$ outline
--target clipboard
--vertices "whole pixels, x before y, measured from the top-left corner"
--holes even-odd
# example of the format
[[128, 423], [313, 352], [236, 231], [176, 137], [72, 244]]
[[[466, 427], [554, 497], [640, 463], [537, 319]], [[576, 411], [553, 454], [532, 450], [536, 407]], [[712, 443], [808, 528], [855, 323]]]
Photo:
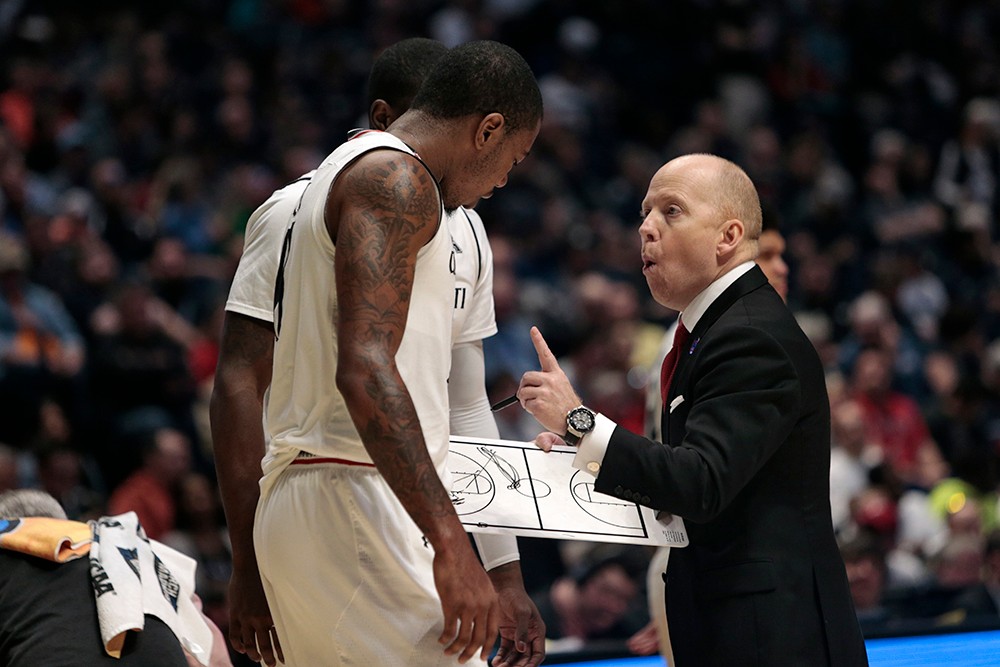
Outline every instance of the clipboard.
[[448, 466], [452, 481], [451, 496], [459, 517], [468, 532], [505, 533], [523, 536], [657, 546], [685, 547], [689, 543], [682, 518], [594, 491], [594, 476], [571, 466], [577, 450], [567, 446], [557, 446], [547, 453], [527, 442], [451, 436]]

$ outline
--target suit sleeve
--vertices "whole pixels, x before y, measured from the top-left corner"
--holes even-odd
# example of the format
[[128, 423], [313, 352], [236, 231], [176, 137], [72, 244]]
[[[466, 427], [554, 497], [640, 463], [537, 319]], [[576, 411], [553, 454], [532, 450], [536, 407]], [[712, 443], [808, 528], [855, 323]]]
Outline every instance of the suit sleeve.
[[685, 420], [683, 440], [667, 446], [636, 435], [620, 427], [615, 429], [595, 485], [595, 490], [673, 513], [695, 522], [709, 521], [723, 511], [790, 434], [796, 422], [801, 395], [800, 382], [790, 356], [773, 336], [756, 326], [720, 326], [704, 337], [697, 355], [686, 360], [693, 365], [682, 388], [686, 399], [669, 418]]

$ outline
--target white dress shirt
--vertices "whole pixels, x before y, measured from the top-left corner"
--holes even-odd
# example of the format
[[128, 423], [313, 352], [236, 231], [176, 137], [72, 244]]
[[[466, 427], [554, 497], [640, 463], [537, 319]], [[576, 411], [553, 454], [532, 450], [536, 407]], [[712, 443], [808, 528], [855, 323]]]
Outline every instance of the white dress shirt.
[[[596, 477], [599, 472], [611, 438], [617, 424], [603, 415], [598, 413], [595, 420], [595, 428], [582, 438], [572, 464], [574, 468], [587, 472]], [[693, 299], [680, 316], [680, 320], [689, 331], [693, 331], [700, 319], [716, 299], [738, 279], [756, 264], [752, 261], [748, 261], [734, 268], [714, 281]]]

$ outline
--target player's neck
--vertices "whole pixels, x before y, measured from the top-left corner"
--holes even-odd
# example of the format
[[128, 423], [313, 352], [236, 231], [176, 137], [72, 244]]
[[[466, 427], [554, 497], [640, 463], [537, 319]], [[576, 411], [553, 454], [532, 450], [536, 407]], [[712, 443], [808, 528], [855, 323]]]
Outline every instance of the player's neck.
[[447, 173], [448, 166], [452, 159], [454, 142], [454, 137], [449, 135], [446, 124], [439, 119], [435, 119], [420, 111], [410, 110], [399, 118], [387, 130], [397, 137], [413, 150], [427, 166], [436, 179], [440, 181], [443, 174]]

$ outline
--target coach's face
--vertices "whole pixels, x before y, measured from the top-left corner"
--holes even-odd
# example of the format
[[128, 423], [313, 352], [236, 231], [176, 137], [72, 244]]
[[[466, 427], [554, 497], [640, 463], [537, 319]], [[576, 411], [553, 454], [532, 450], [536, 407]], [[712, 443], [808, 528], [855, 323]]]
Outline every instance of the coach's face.
[[694, 297], [716, 278], [719, 270], [718, 249], [725, 220], [712, 193], [718, 167], [711, 156], [693, 155], [675, 159], [663, 166], [652, 178], [642, 205], [642, 222], [639, 228], [642, 245], [643, 273], [655, 300], [668, 308], [683, 311]]

